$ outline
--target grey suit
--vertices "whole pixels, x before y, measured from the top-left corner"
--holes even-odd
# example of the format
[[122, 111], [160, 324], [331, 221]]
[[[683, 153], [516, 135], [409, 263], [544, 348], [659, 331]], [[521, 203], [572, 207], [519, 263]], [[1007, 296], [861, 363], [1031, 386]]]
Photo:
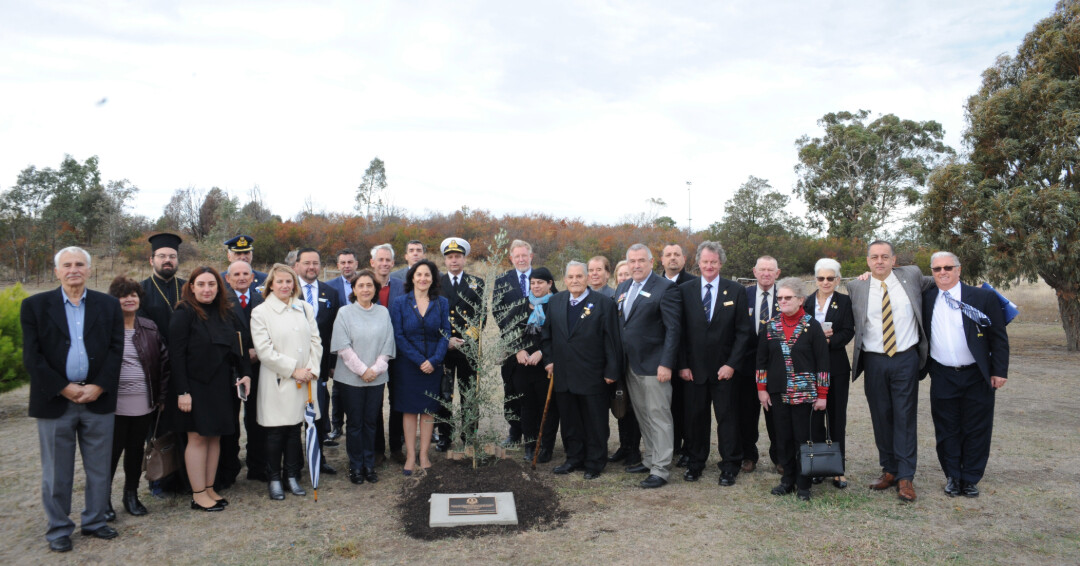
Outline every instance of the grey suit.
[[393, 271], [389, 275], [389, 277], [400, 281], [404, 283], [409, 267], [408, 265]]
[[917, 464], [917, 412], [919, 372], [926, 362], [928, 346], [922, 319], [922, 292], [933, 285], [933, 278], [925, 277], [917, 266], [894, 267], [893, 272], [900, 281], [913, 311], [914, 320], [918, 333], [917, 345], [890, 357], [883, 354], [863, 351], [863, 339], [868, 323], [869, 281], [852, 281], [847, 286], [851, 300], [855, 323], [854, 351], [852, 373], [853, 382], [865, 370], [867, 375], [864, 386], [870, 412], [880, 464], [884, 472], [894, 475], [897, 480], [912, 480]]

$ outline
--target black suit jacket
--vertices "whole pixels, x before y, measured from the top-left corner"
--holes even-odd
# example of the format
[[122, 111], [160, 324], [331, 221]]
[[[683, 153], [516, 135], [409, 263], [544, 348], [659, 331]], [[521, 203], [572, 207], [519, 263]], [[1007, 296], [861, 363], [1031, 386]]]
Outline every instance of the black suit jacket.
[[495, 280], [493, 313], [497, 324], [504, 333], [515, 327], [521, 317], [527, 318], [530, 313], [527, 297], [521, 292], [519, 276], [516, 269], [510, 269]]
[[[680, 271], [673, 283], [677, 288], [685, 283], [698, 279], [698, 277], [693, 275], [689, 273], [684, 269]], [[653, 273], [664, 279], [667, 279], [665, 271], [662, 270], [657, 273]]]
[[627, 366], [637, 375], [648, 376], [656, 375], [658, 366], [663, 366], [674, 371], [678, 361], [681, 331], [682, 297], [677, 287], [664, 277], [651, 274], [640, 290], [627, 317], [624, 310], [633, 279], [625, 280], [616, 290], [619, 329]]
[[[243, 342], [244, 351], [254, 348], [250, 328], [250, 318], [253, 308], [261, 304], [264, 300], [263, 296], [255, 291], [253, 286], [248, 290], [249, 295], [248, 302], [246, 309], [241, 307], [238, 298], [233, 290], [228, 290], [232, 303], [233, 310], [240, 321], [242, 327], [241, 331]], [[253, 367], [253, 372], [258, 372]], [[257, 380], [257, 375], [252, 377]]]
[[[830, 380], [850, 379], [851, 369], [846, 349], [847, 344], [853, 339], [855, 332], [851, 299], [846, 295], [834, 291], [830, 299], [830, 303], [826, 309], [826, 322], [832, 322], [833, 336], [828, 340]], [[816, 293], [808, 296], [804, 303], [804, 309], [808, 315], [814, 316], [816, 305]]]
[[570, 333], [568, 322], [569, 291], [562, 291], [551, 298], [545, 310], [546, 318], [542, 330], [541, 349], [543, 353], [543, 365], [554, 364], [554, 391], [584, 395], [607, 394], [608, 388], [604, 378], [618, 380], [622, 374], [621, 362], [623, 354], [619, 336], [616, 306], [614, 300], [591, 291], [585, 299], [586, 311]]
[[[67, 411], [68, 400], [59, 393], [69, 384], [66, 374], [66, 364], [71, 342], [64, 305], [63, 289], [59, 288], [28, 297], [22, 302], [20, 316], [23, 335], [23, 364], [30, 376], [29, 416], [36, 418], [59, 418]], [[114, 412], [117, 400], [116, 395], [124, 347], [124, 330], [123, 315], [117, 299], [104, 293], [86, 290], [83, 341], [89, 360], [89, 370], [85, 383], [97, 385], [104, 390], [100, 397], [86, 406], [92, 413], [105, 414]]]
[[[755, 334], [751, 339], [747, 349], [746, 355], [741, 366], [739, 368], [741, 373], [745, 375], [754, 375], [756, 370], [756, 354], [759, 341], [757, 340], [756, 328], [759, 326], [761, 319], [755, 317], [755, 312], [758, 306], [756, 294], [758, 289], [756, 284], [745, 288], [748, 312], [751, 319], [751, 332]], [[770, 291], [772, 294], [772, 307], [771, 312], [764, 320], [768, 320], [780, 313], [778, 303], [775, 299], [776, 286], [774, 285]]]
[[704, 384], [708, 380], [718, 380], [717, 373], [722, 366], [727, 365], [735, 369], [739, 369], [755, 336], [747, 306], [746, 292], [740, 284], [718, 276], [715, 283], [716, 302], [711, 321], [706, 321], [702, 300], [702, 278], [694, 279], [677, 287], [682, 296], [682, 352], [678, 368], [692, 370], [694, 384]]
[[[998, 297], [994, 292], [961, 283], [961, 295], [958, 299], [978, 309], [990, 319], [990, 326], [981, 328], [967, 316], [961, 315], [967, 344], [981, 373], [989, 384], [992, 376], [1008, 378], [1009, 346], [1003, 313]], [[939, 290], [935, 286], [923, 292], [922, 302], [924, 327], [927, 340], [930, 343], [932, 318]]]
[[[323, 282], [317, 281], [318, 294], [317, 298], [319, 305], [315, 319], [319, 330], [323, 348], [319, 377], [321, 381], [327, 381], [330, 376], [330, 369], [336, 365], [336, 355], [331, 352], [331, 343], [334, 324], [338, 310], [342, 305], [337, 290]], [[300, 292], [300, 299], [305, 300], [304, 280], [300, 280], [301, 287]]]
[[443, 274], [440, 279], [440, 294], [447, 299], [450, 309], [450, 319], [452, 330], [452, 337], [463, 338], [463, 330], [468, 332], [470, 328], [470, 320], [475, 319], [475, 310], [482, 307], [482, 299], [484, 292], [484, 280], [462, 272], [458, 290], [453, 289], [450, 274]]

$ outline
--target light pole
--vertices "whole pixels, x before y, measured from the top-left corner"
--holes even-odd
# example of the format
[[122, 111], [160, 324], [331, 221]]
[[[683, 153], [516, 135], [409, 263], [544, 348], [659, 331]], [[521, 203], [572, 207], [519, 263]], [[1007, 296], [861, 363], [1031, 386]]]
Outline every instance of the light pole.
[[692, 182], [688, 181], [686, 182], [688, 193], [688, 234], [692, 234], [691, 219], [691, 211], [690, 194]]

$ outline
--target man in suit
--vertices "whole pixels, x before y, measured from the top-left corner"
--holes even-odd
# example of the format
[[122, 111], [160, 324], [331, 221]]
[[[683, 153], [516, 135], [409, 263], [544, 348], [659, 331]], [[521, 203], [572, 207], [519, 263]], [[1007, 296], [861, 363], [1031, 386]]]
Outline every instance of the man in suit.
[[[322, 445], [337, 446], [336, 442], [326, 441], [326, 436], [329, 432], [329, 397], [327, 389], [327, 382], [332, 376], [332, 369], [337, 359], [330, 349], [334, 322], [340, 302], [338, 293], [331, 287], [317, 280], [321, 267], [319, 251], [309, 247], [299, 249], [294, 269], [300, 279], [300, 296], [313, 308], [323, 347], [317, 391], [320, 413], [320, 417], [316, 422], [321, 451]], [[321, 458], [321, 472], [328, 474], [336, 474], [336, 470], [328, 463], [326, 458]]]
[[[674, 425], [674, 453], [679, 456], [676, 466], [684, 469], [688, 464], [689, 458], [685, 450], [685, 446], [688, 433], [683, 429], [687, 418], [683, 412], [684, 405], [685, 385], [682, 380], [676, 379], [672, 382], [672, 417]], [[677, 287], [695, 278], [685, 271], [686, 259], [683, 249], [679, 244], [671, 243], [663, 246], [661, 259], [662, 275], [673, 283]]]
[[[510, 245], [510, 258], [514, 267], [496, 279], [493, 301], [493, 315], [504, 336], [512, 342], [516, 342], [516, 337], [508, 336], [507, 332], [513, 332], [518, 327], [518, 323], [529, 316], [528, 298], [533, 255], [530, 243], [520, 240], [513, 240]], [[509, 416], [509, 431], [503, 445], [517, 444], [523, 438], [519, 419], [521, 412], [519, 394], [513, 387], [511, 377], [513, 366], [510, 358], [503, 364], [501, 374], [504, 385], [504, 398], [509, 400], [504, 403], [504, 410]]]
[[426, 247], [420, 240], [411, 240], [407, 242], [405, 255], [406, 265], [400, 269], [392, 271], [389, 275], [391, 278], [396, 279], [404, 283], [408, 270], [419, 261], [424, 258], [426, 251]]
[[[779, 313], [779, 305], [776, 299], [775, 284], [781, 272], [776, 259], [770, 256], [763, 256], [757, 259], [753, 272], [757, 284], [746, 288], [747, 299], [755, 331], [755, 338], [751, 339], [747, 347], [747, 353], [735, 378], [735, 390], [741, 448], [743, 456], [741, 471], [749, 473], [753, 472], [759, 459], [757, 444], [759, 436], [759, 420], [761, 406], [758, 397], [756, 381], [756, 355], [758, 342], [756, 336], [764, 331], [766, 323]], [[774, 466], [778, 462], [773, 424], [773, 412], [765, 410], [765, 422], [770, 443], [769, 454]]]
[[621, 374], [622, 349], [619, 337], [616, 305], [611, 299], [588, 290], [585, 264], [572, 260], [566, 267], [564, 281], [567, 290], [555, 294], [548, 303], [547, 316], [542, 329], [541, 349], [546, 370], [554, 376], [553, 388], [558, 406], [563, 439], [566, 450], [566, 461], [552, 470], [557, 474], [567, 474], [583, 468], [585, 480], [598, 478], [607, 463], [609, 387]]
[[681, 246], [675, 243], [671, 243], [664, 246], [661, 259], [662, 272], [663, 276], [678, 286], [694, 278], [694, 277], [685, 270], [686, 260], [684, 252]]
[[110, 496], [110, 460], [119, 375], [124, 349], [124, 330], [123, 315], [117, 298], [85, 288], [91, 265], [90, 255], [79, 247], [67, 247], [56, 254], [54, 271], [61, 284], [60, 288], [33, 295], [22, 302], [20, 316], [23, 338], [23, 363], [31, 378], [29, 416], [37, 419], [42, 465], [42, 501], [49, 524], [46, 537], [51, 550], [58, 552], [70, 551], [74, 523], [70, 518], [76, 442], [81, 452], [85, 474], [85, 508], [80, 516], [82, 535], [103, 539], [114, 539], [119, 533], [105, 523]]
[[918, 266], [895, 267], [895, 251], [891, 243], [879, 240], [869, 244], [867, 260], [871, 276], [848, 284], [855, 322], [853, 365], [853, 382], [865, 370], [866, 380], [864, 385], [882, 472], [881, 476], [868, 487], [874, 490], [882, 490], [897, 486], [900, 500], [910, 502], [916, 499], [913, 479], [917, 462], [917, 410], [919, 373], [925, 362], [928, 348], [922, 321], [922, 292], [933, 285], [931, 277], [924, 278]]
[[644, 450], [641, 464], [627, 466], [626, 472], [651, 474], [639, 484], [644, 488], [659, 488], [667, 483], [673, 451], [674, 428], [671, 418], [671, 378], [679, 353], [682, 309], [680, 292], [672, 282], [652, 273], [653, 257], [648, 247], [638, 242], [628, 249], [626, 259], [631, 271], [631, 278], [620, 284], [616, 291], [626, 383], [644, 442]]
[[[609, 458], [609, 462], [620, 462], [625, 461], [627, 466], [638, 466], [641, 462], [641, 451], [640, 447], [642, 435], [634, 409], [633, 404], [627, 393], [623, 391], [627, 396], [625, 413], [621, 418], [617, 418], [618, 428], [619, 447]], [[588, 263], [588, 282], [590, 291], [600, 293], [610, 298], [615, 299], [615, 290], [607, 284], [610, 280], [611, 268], [610, 261], [604, 256], [598, 256], [591, 257]]]
[[[340, 275], [325, 282], [329, 286], [338, 292], [340, 306], [351, 304], [349, 297], [352, 291], [349, 281], [357, 271], [358, 265], [357, 256], [353, 250], [346, 248], [338, 252], [336, 262]], [[342, 429], [344, 422], [344, 411], [340, 399], [340, 389], [335, 387], [331, 392], [331, 405], [333, 409], [331, 417], [331, 428], [326, 439], [335, 441], [342, 436]]]
[[923, 322], [930, 346], [928, 368], [931, 379], [931, 410], [935, 428], [937, 455], [946, 478], [945, 493], [952, 498], [961, 494], [972, 499], [979, 496], [978, 483], [983, 476], [990, 449], [996, 391], [1005, 385], [1008, 376], [1009, 346], [1003, 313], [997, 295], [990, 291], [960, 283], [961, 268], [959, 258], [950, 252], [940, 251], [931, 256], [931, 268], [936, 286], [923, 293]]
[[733, 377], [743, 359], [754, 334], [744, 287], [718, 275], [727, 256], [719, 242], [704, 241], [697, 248], [697, 262], [702, 276], [678, 286], [682, 300], [682, 352], [679, 376], [685, 383], [686, 393], [684, 398], [686, 423], [688, 463], [684, 477], [685, 481], [698, 481], [709, 455], [711, 433], [709, 407], [710, 400], [717, 423], [718, 446], [721, 458], [719, 484], [725, 487], [734, 485], [742, 458], [738, 430]]
[[[247, 479], [267, 483], [266, 432], [257, 422], [257, 401], [259, 365], [250, 331], [250, 316], [253, 309], [264, 301], [263, 296], [252, 288], [254, 278], [251, 266], [242, 260], [229, 265], [227, 280], [230, 289], [234, 312], [242, 323], [242, 343], [251, 363], [251, 374], [252, 380], [247, 401], [243, 401], [244, 411], [244, 426], [247, 435], [246, 454]], [[238, 465], [239, 439], [240, 426], [236, 426], [236, 437], [223, 437], [221, 441], [221, 455], [217, 477], [219, 481], [230, 470], [224, 462], [235, 459]], [[234, 397], [234, 403], [238, 416], [240, 403], [239, 397]], [[235, 477], [239, 470], [237, 465], [235, 471], [230, 477]]]
[[[451, 237], [442, 241], [440, 248], [444, 258], [445, 272], [441, 275], [440, 286], [441, 295], [447, 298], [450, 309], [451, 332], [448, 351], [444, 360], [444, 373], [441, 391], [444, 401], [452, 402], [455, 377], [462, 392], [469, 390], [475, 383], [477, 371], [462, 348], [467, 336], [475, 341], [479, 340], [482, 321], [477, 317], [477, 310], [483, 308], [484, 280], [464, 272], [465, 260], [471, 249], [469, 242], [461, 238]], [[448, 450], [452, 444], [451, 410], [444, 405], [439, 412], [441, 422], [437, 425], [439, 438], [435, 448], [442, 453]], [[466, 422], [463, 417], [461, 427], [476, 430], [476, 422]], [[465, 436], [463, 431], [461, 437], [464, 442]]]
[[[245, 235], [238, 235], [224, 242], [227, 251], [227, 259], [230, 264], [236, 261], [244, 261], [253, 267], [253, 244], [255, 240], [251, 236]], [[252, 286], [257, 292], [261, 294], [267, 274], [252, 268], [253, 278]], [[222, 274], [223, 278], [227, 275], [227, 272]]]
[[[392, 301], [404, 293], [403, 280], [389, 277], [394, 265], [394, 252], [390, 243], [384, 243], [371, 248], [369, 264], [382, 288], [376, 299], [379, 304], [388, 309]], [[390, 457], [399, 464], [404, 464], [405, 458], [402, 449], [404, 441], [403, 414], [391, 408], [389, 412], [389, 439]], [[384, 454], [387, 445], [386, 428], [380, 415], [376, 429], [375, 449], [376, 465], [380, 465], [385, 458]], [[387, 390], [391, 405], [394, 398], [393, 385], [396, 377], [395, 364], [392, 359], [389, 365]], [[383, 413], [383, 403], [379, 404], [379, 415]]]

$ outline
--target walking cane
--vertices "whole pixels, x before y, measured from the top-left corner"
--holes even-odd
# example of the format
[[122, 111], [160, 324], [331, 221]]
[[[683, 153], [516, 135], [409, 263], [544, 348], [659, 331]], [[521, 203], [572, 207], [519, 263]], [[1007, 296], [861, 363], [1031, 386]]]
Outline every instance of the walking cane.
[[531, 466], [532, 470], [536, 469], [537, 460], [540, 450], [544, 427], [553, 389], [553, 372], [548, 372], [549, 385], [543, 413], [537, 440], [534, 447], [534, 455]]

